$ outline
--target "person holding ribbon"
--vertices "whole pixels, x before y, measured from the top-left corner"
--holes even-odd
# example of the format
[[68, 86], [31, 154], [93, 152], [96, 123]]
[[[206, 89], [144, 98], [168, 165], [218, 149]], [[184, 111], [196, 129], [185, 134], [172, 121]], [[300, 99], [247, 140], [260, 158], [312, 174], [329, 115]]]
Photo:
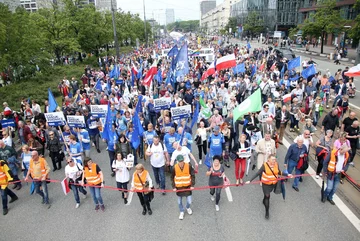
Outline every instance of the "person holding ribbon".
[[291, 178], [293, 176], [290, 174], [284, 173], [279, 169], [279, 165], [276, 160], [276, 157], [272, 154], [270, 154], [267, 160], [253, 177], [248, 181], [244, 184], [250, 184], [256, 177], [260, 177], [261, 175], [261, 180], [264, 197], [263, 199], [263, 203], [265, 207], [265, 218], [269, 220], [270, 192], [274, 191], [277, 186], [277, 184], [279, 176], [286, 175], [286, 176]]
[[[221, 166], [220, 159], [221, 161], [221, 156], [217, 155], [213, 157], [213, 159], [212, 166], [210, 167], [206, 173], [206, 176], [210, 177], [209, 178], [209, 184], [207, 184], [211, 187], [220, 186], [217, 188], [210, 188], [210, 193], [212, 202], [213, 201], [215, 201], [215, 210], [219, 212], [219, 204], [222, 187], [224, 183], [224, 175], [225, 177], [224, 168], [222, 164]], [[214, 198], [214, 196], [215, 192], [216, 194]]]
[[146, 215], [147, 212], [150, 215], [152, 215], [152, 211], [150, 205], [150, 192], [146, 191], [153, 188], [153, 182], [150, 176], [148, 171], [146, 170], [142, 164], [137, 164], [135, 167], [135, 171], [133, 175], [131, 186], [132, 191], [136, 191], [143, 209], [142, 214]]
[[81, 164], [76, 162], [75, 162], [73, 158], [69, 157], [68, 159], [67, 157], [67, 164], [69, 164], [65, 166], [65, 175], [68, 179], [69, 186], [72, 191], [73, 191], [76, 203], [76, 204], [75, 208], [79, 208], [80, 204], [79, 191], [83, 194], [86, 199], [87, 192], [82, 185], [78, 185], [81, 184], [83, 172], [83, 168]]

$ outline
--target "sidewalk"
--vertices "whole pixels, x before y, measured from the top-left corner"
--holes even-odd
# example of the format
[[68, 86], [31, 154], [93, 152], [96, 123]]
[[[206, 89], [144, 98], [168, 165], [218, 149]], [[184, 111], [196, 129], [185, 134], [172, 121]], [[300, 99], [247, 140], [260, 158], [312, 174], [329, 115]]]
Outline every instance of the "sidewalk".
[[[355, 60], [357, 54], [356, 49], [348, 48], [348, 52], [347, 57], [349, 60]], [[335, 47], [333, 46], [324, 46], [323, 53], [323, 54], [330, 55], [330, 53], [334, 53]], [[309, 48], [309, 52], [318, 53], [319, 55], [321, 51], [321, 47], [319, 44], [318, 47], [313, 48], [313, 45], [310, 45]], [[304, 47], [298, 47], [295, 45], [293, 45], [292, 48], [293, 49], [295, 50], [296, 49], [304, 51], [306, 51], [306, 48]]]

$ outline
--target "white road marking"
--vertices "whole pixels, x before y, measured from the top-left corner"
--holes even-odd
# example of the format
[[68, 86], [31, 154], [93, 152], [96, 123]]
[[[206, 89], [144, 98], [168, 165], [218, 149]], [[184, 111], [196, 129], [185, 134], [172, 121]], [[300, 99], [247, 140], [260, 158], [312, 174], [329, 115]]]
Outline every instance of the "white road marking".
[[[336, 204], [336, 205], [345, 216], [353, 225], [360, 233], [360, 220], [346, 205], [336, 194], [334, 194], [333, 199]], [[315, 176], [316, 173], [314, 169], [310, 166], [309, 166], [307, 170], [308, 173], [312, 175], [311, 176], [316, 183], [321, 187], [322, 185], [322, 179], [316, 179]], [[286, 148], [289, 148], [290, 144], [286, 139], [283, 139], [283, 143]]]

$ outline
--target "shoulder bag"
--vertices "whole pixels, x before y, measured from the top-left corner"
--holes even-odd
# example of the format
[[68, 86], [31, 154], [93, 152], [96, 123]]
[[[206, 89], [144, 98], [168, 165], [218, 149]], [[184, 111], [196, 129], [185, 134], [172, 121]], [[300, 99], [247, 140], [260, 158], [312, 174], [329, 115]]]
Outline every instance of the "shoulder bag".
[[145, 185], [142, 181], [139, 174], [137, 173], [136, 173], [138, 177], [140, 182], [143, 187], [144, 190], [147, 189], [149, 191], [144, 191], [144, 194], [144, 195], [148, 195], [149, 197], [149, 201], [151, 201], [154, 197], [154, 193], [153, 189], [155, 188], [149, 188], [149, 184], [146, 180]]

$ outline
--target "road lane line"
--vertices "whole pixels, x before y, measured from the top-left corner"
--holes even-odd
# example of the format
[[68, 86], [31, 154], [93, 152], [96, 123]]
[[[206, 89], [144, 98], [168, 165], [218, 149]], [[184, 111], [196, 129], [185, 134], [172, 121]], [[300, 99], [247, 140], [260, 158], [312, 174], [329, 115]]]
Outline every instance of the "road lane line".
[[[337, 195], [338, 194], [334, 194], [333, 199], [336, 204], [336, 205], [345, 216], [353, 225], [358, 231], [359, 233], [360, 231], [360, 220], [346, 205]], [[320, 187], [321, 189], [322, 183], [322, 179], [316, 179], [315, 176], [316, 173], [314, 169], [310, 166], [309, 166], [307, 170], [308, 173], [312, 175], [311, 176], [313, 179]], [[289, 148], [290, 144], [284, 137], [283, 142], [284, 146], [287, 148]]]

